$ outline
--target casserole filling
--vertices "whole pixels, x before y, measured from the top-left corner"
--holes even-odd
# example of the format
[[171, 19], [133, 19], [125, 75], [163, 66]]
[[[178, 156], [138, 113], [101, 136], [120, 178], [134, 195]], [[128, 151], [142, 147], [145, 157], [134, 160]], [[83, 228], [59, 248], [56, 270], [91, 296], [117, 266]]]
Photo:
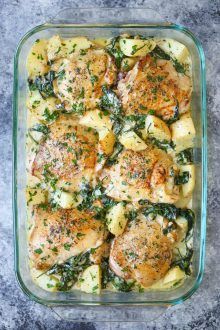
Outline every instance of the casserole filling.
[[195, 129], [190, 112], [192, 88], [190, 55], [186, 47], [174, 39], [160, 39], [126, 35], [110, 38], [90, 40], [85, 37], [62, 39], [57, 34], [48, 40], [36, 40], [29, 53], [27, 63], [29, 91], [27, 101], [27, 189], [26, 187], [30, 270], [34, 281], [42, 288], [49, 291], [64, 291], [77, 289], [90, 293], [99, 294], [103, 290], [123, 291], [170, 290], [182, 284], [192, 271], [191, 263], [193, 255], [193, 227], [195, 216], [192, 207], [192, 196], [195, 185], [195, 166], [193, 162], [193, 152]]

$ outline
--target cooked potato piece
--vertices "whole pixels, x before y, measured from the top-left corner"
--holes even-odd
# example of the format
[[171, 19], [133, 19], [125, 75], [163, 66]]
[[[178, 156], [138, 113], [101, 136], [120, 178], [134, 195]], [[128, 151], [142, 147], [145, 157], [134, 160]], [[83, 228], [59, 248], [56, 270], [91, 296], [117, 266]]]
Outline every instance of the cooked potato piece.
[[144, 56], [148, 53], [153, 50], [156, 45], [155, 41], [152, 39], [143, 40], [141, 39], [137, 39], [121, 38], [119, 42], [120, 47], [123, 53], [127, 56], [135, 57], [138, 56]]
[[108, 230], [114, 235], [117, 236], [121, 235], [123, 232], [127, 223], [127, 220], [125, 216], [125, 208], [123, 204], [124, 203], [118, 203], [118, 204], [112, 207], [109, 211], [106, 217], [107, 221]]
[[110, 43], [110, 39], [101, 38], [97, 38], [93, 40], [93, 43], [98, 46], [101, 47], [105, 47]]
[[109, 116], [108, 115], [104, 115], [102, 111], [98, 110], [93, 110], [95, 111], [90, 111], [86, 113], [83, 117], [81, 117], [79, 122], [80, 124], [85, 126], [90, 127], [98, 131], [103, 130], [111, 130], [112, 126], [112, 124]]
[[188, 49], [181, 43], [175, 40], [166, 38], [167, 39], [162, 39], [157, 42], [157, 45], [168, 54], [173, 58], [177, 59], [178, 61], [183, 62], [186, 60], [189, 55]]
[[153, 115], [149, 115], [146, 117], [145, 126], [147, 136], [156, 138], [157, 140], [162, 141], [166, 140], [169, 141], [171, 140], [171, 134], [169, 128], [165, 123], [164, 121]]
[[49, 67], [47, 64], [48, 60], [47, 53], [47, 41], [42, 39], [41, 40], [37, 39], [31, 49], [27, 59], [27, 65], [28, 75], [30, 79], [32, 79], [36, 77], [36, 76], [43, 75], [47, 73], [49, 69]]
[[147, 148], [147, 146], [144, 141], [140, 138], [139, 137], [134, 131], [128, 131], [130, 132], [125, 132], [120, 135], [119, 138], [119, 142], [127, 149], [133, 150], [135, 151], [139, 151], [143, 150]]
[[188, 229], [188, 222], [186, 218], [179, 216], [175, 221], [178, 226], [180, 227], [184, 234], [186, 234], [186, 233]]
[[51, 60], [57, 60], [63, 57], [68, 57], [72, 54], [76, 52], [78, 52], [84, 49], [89, 49], [92, 44], [91, 40], [90, 42], [86, 37], [77, 37], [69, 39], [62, 39], [57, 35], [56, 35], [49, 39], [48, 44], [47, 50], [48, 54], [48, 59]]
[[127, 57], [123, 59], [121, 65], [122, 71], [126, 72], [132, 69], [135, 64], [136, 63], [138, 59], [136, 58], [131, 58]]
[[56, 203], [58, 203], [60, 206], [61, 207], [65, 209], [69, 209], [73, 207], [77, 207], [82, 201], [82, 197], [79, 195], [78, 195], [71, 193], [59, 190], [57, 190], [54, 195], [53, 197]]
[[105, 154], [108, 155], [112, 153], [114, 148], [115, 140], [115, 136], [113, 132], [114, 131], [104, 130], [100, 130], [99, 133], [99, 143], [101, 151]]
[[56, 110], [56, 106], [59, 101], [57, 98], [53, 97], [49, 97], [45, 99], [44, 100], [38, 90], [34, 90], [36, 91], [31, 91], [27, 100], [27, 106], [33, 115], [33, 116], [39, 120], [45, 120], [45, 116], [44, 116], [46, 108], [50, 113], [51, 113], [55, 111]]
[[180, 194], [180, 198], [175, 204], [176, 207], [180, 208], [184, 208], [188, 207], [189, 204], [191, 200], [192, 196], [190, 195], [186, 197], [183, 197], [182, 192]]
[[182, 116], [180, 119], [173, 123], [170, 127], [172, 135], [172, 139], [175, 145], [176, 154], [183, 150], [189, 148], [193, 147], [194, 143], [195, 133], [195, 128], [191, 117], [187, 116]]
[[56, 285], [59, 281], [57, 277], [53, 275], [42, 274], [42, 271], [37, 270], [33, 268], [31, 270], [31, 274], [36, 284], [43, 289], [47, 291], [53, 292], [57, 291], [56, 286]]
[[40, 188], [27, 188], [26, 191], [26, 197], [27, 203], [30, 207], [31, 206], [43, 203], [47, 202], [46, 201], [46, 191]]
[[84, 271], [80, 281], [81, 283], [81, 290], [87, 293], [100, 294], [101, 290], [101, 269], [99, 265], [93, 265], [89, 267]]
[[162, 290], [165, 289], [170, 289], [170, 288], [178, 286], [179, 283], [180, 285], [182, 281], [185, 277], [186, 276], [184, 272], [177, 266], [175, 267], [170, 269], [167, 273], [164, 278], [158, 281], [158, 282], [151, 286], [152, 289]]
[[193, 191], [195, 186], [195, 165], [191, 164], [192, 165], [184, 165], [180, 166], [180, 174], [184, 172], [189, 172], [189, 181], [186, 183], [182, 185], [182, 192], [184, 197], [186, 197], [192, 194]]

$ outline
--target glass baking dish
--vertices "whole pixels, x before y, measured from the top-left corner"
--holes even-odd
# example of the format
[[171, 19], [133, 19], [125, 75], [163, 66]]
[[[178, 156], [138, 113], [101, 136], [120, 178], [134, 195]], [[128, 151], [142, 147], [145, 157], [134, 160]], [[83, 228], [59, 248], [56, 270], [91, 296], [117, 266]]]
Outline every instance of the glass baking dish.
[[[205, 62], [203, 50], [200, 43], [192, 33], [184, 27], [167, 22], [163, 22], [158, 14], [148, 9], [116, 8], [78, 9], [68, 9], [61, 12], [58, 17], [45, 24], [36, 27], [27, 33], [20, 42], [16, 52], [14, 66], [14, 118], [13, 122], [14, 166], [14, 176], [13, 187], [15, 262], [15, 269], [18, 281], [22, 289], [31, 299], [48, 306], [58, 306], [56, 312], [69, 319], [92, 320], [124, 320], [128, 321], [137, 320], [137, 315], [141, 321], [156, 317], [165, 307], [181, 303], [192, 295], [201, 284], [204, 268], [206, 221], [207, 173], [207, 148]], [[25, 188], [26, 184], [25, 163], [26, 115], [27, 78], [26, 63], [26, 58], [32, 44], [36, 39], [49, 38], [56, 33], [64, 37], [79, 36], [86, 36], [90, 38], [103, 37], [108, 38], [122, 33], [141, 34], [146, 36], [167, 37], [175, 39], [181, 42], [189, 49], [192, 60], [193, 88], [192, 103], [192, 114], [196, 127], [197, 135], [195, 143], [196, 175], [196, 186], [193, 196], [193, 208], [196, 214], [196, 219], [194, 233], [194, 251], [192, 276], [187, 279], [181, 287], [167, 291], [151, 291], [143, 293], [126, 293], [104, 292], [99, 296], [83, 293], [78, 291], [53, 293], [45, 291], [36, 285], [31, 278], [28, 263], [26, 231], [26, 211]], [[93, 306], [89, 313], [85, 305]]]

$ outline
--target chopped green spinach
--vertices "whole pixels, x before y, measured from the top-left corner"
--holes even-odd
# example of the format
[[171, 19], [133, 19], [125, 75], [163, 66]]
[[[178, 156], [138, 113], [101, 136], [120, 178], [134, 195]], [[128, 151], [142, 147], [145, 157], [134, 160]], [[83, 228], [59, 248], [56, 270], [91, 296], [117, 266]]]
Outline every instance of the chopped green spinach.
[[191, 148], [187, 148], [189, 149], [186, 149], [177, 154], [177, 163], [181, 165], [184, 165], [193, 163], [193, 149]]

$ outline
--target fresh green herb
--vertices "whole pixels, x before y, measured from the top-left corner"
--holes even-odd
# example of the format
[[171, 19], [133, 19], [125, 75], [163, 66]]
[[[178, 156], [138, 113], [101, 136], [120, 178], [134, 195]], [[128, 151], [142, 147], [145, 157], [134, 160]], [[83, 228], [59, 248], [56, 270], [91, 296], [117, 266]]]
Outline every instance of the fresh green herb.
[[56, 120], [59, 116], [59, 112], [57, 111], [50, 112], [48, 108], [45, 108], [43, 115], [43, 116], [45, 120], [45, 121], [50, 122], [52, 122]]
[[187, 183], [189, 180], [189, 173], [188, 171], [184, 171], [183, 173], [175, 177], [175, 185], [181, 185]]
[[114, 146], [114, 148], [113, 152], [108, 158], [105, 165], [110, 166], [116, 163], [118, 159], [118, 155], [122, 152], [123, 148], [123, 146], [120, 142], [116, 142]]
[[53, 80], [56, 78], [55, 71], [50, 71], [45, 75], [36, 77], [35, 80], [33, 80], [29, 79], [28, 81], [30, 90], [38, 90], [44, 99], [52, 96], [55, 96], [53, 89]]
[[96, 82], [98, 81], [98, 77], [95, 75], [91, 75], [90, 79], [93, 87], [95, 83]]
[[169, 148], [170, 149], [174, 149], [174, 145], [173, 141], [170, 142], [166, 140], [161, 141], [156, 139], [157, 138], [151, 138], [149, 139], [151, 143], [160, 149], [161, 149], [167, 152]]
[[184, 165], [193, 163], [193, 149], [191, 148], [187, 148], [189, 149], [186, 149], [180, 152], [177, 156], [177, 163], [181, 165]]
[[60, 279], [56, 286], [59, 291], [66, 291], [70, 289], [76, 282], [80, 276], [80, 275], [87, 267], [91, 265], [90, 256], [89, 250], [88, 252], [87, 252], [83, 254], [82, 253], [76, 256], [70, 258], [65, 262], [62, 264], [56, 264], [51, 267], [47, 272], [47, 275], [53, 275], [51, 274], [59, 275]]
[[135, 284], [135, 281], [132, 281], [128, 282], [114, 274], [109, 267], [108, 259], [106, 259], [101, 263], [102, 275], [102, 288], [106, 288], [107, 284], [110, 282], [118, 291], [127, 292], [131, 291]]
[[109, 89], [105, 86], [102, 87], [103, 94], [102, 98], [101, 96], [100, 105], [101, 109], [109, 111], [111, 113], [116, 116], [122, 113], [122, 108], [121, 103], [117, 96], [113, 90]]
[[37, 248], [39, 249], [35, 249], [34, 252], [37, 254], [42, 254], [43, 252], [41, 248]]
[[111, 43], [106, 47], [107, 52], [115, 59], [116, 66], [119, 68], [121, 67], [121, 63], [124, 57], [124, 53], [121, 50], [119, 45], [119, 41], [120, 37], [119, 36], [111, 39]]
[[76, 103], [72, 105], [72, 112], [75, 113], [79, 114], [83, 114], [85, 110], [84, 103], [82, 102], [78, 103]]

